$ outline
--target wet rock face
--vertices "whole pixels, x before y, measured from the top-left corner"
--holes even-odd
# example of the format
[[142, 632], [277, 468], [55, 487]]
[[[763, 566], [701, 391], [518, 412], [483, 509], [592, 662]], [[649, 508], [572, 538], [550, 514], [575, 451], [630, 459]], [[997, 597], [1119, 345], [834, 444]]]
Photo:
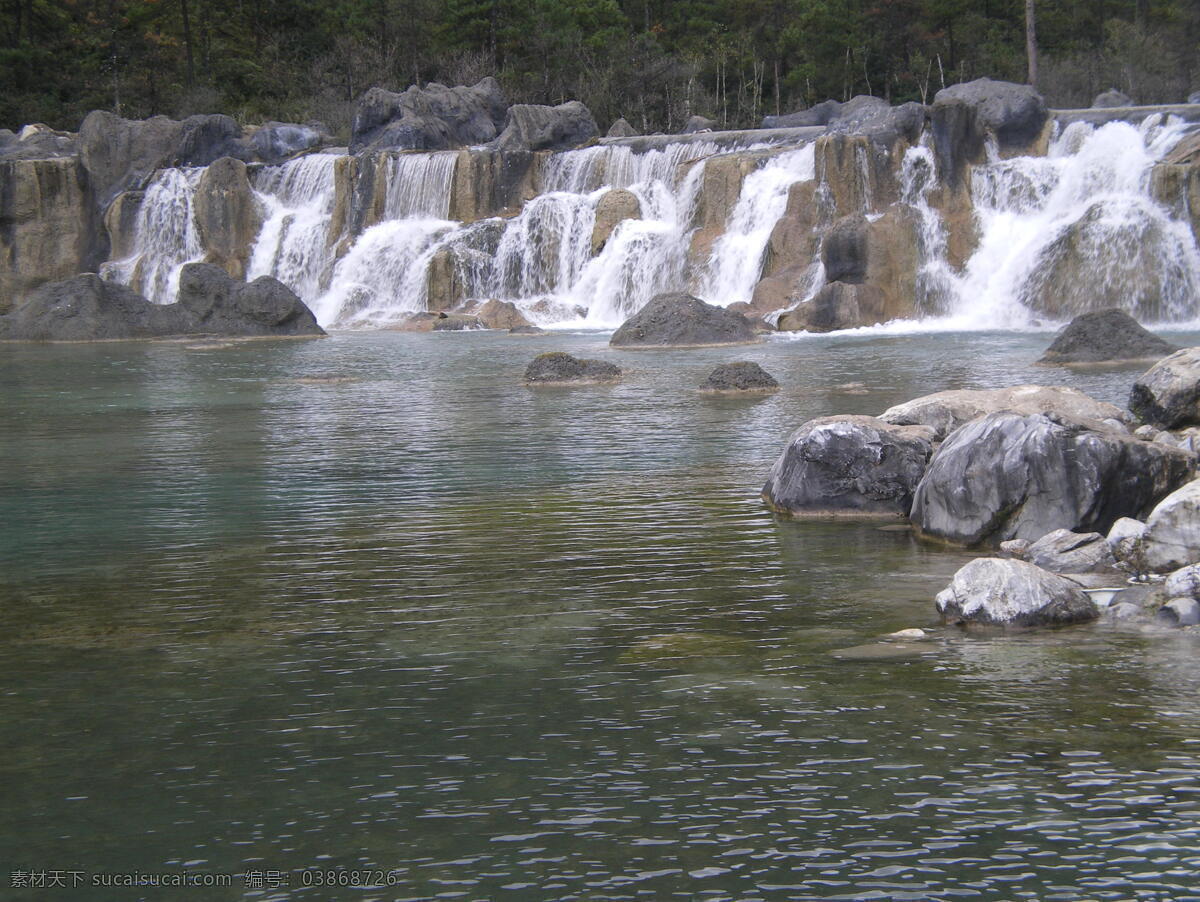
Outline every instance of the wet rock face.
[[1162, 445], [1144, 442], [1118, 431], [1095, 431], [1086, 424], [1042, 416], [999, 412], [974, 420], [952, 432], [933, 456], [916, 490], [911, 518], [924, 534], [968, 546], [1020, 538], [1034, 541], [1057, 529], [1106, 532], [1119, 517], [1138, 517], [1191, 476], [1193, 455]]
[[787, 447], [775, 463], [762, 492], [764, 500], [776, 511], [796, 515], [906, 516], [932, 450], [932, 431], [924, 427], [897, 427], [868, 416], [836, 416], [812, 420], [800, 427], [790, 438]]
[[593, 256], [601, 251], [619, 224], [627, 219], [639, 219], [641, 215], [641, 207], [637, 196], [625, 189], [612, 189], [603, 195], [597, 205], [591, 240], [591, 248]]
[[618, 381], [622, 374], [621, 368], [610, 362], [576, 358], [564, 352], [551, 352], [537, 356], [526, 368], [524, 380], [527, 385], [560, 385], [610, 383]]
[[493, 146], [501, 151], [522, 151], [562, 150], [572, 148], [598, 137], [599, 131], [592, 115], [585, 105], [576, 100], [552, 107], [539, 105], [517, 104], [509, 108], [505, 121], [504, 129], [496, 139]]
[[822, 287], [812, 300], [784, 313], [778, 321], [778, 330], [783, 331], [804, 331], [821, 333], [870, 325], [883, 321], [885, 313], [885, 297], [882, 291], [873, 285], [833, 282]]
[[1058, 626], [1089, 621], [1099, 616], [1099, 611], [1078, 585], [1062, 577], [1026, 562], [1012, 559], [980, 558], [967, 564], [956, 573], [950, 585], [936, 596], [936, 607], [945, 619], [958, 622], [1005, 626]]
[[758, 364], [750, 361], [739, 361], [718, 366], [709, 375], [701, 385], [701, 390], [711, 392], [769, 392], [778, 389], [779, 383]]
[[513, 303], [494, 299], [490, 299], [478, 308], [475, 314], [484, 328], [490, 329], [507, 330], [524, 329], [529, 328], [531, 324]]
[[609, 341], [613, 347], [687, 347], [747, 343], [758, 340], [753, 325], [748, 318], [733, 311], [707, 304], [691, 295], [680, 293], [667, 293], [656, 296], [618, 328]]
[[1039, 362], [1045, 364], [1098, 363], [1162, 358], [1178, 349], [1174, 346], [1144, 329], [1129, 315], [1114, 307], [1077, 316], [1058, 334]]
[[207, 168], [201, 177], [194, 198], [194, 217], [200, 242], [206, 253], [206, 261], [220, 266], [236, 279], [244, 278], [250, 254], [262, 221], [262, 213], [248, 180], [245, 163], [232, 158], [222, 158]]
[[399, 149], [434, 150], [453, 149], [495, 140], [504, 121], [507, 104], [496, 80], [488, 76], [473, 86], [448, 87], [434, 82], [422, 88], [413, 85], [400, 94], [377, 88], [369, 89], [358, 102], [353, 123], [350, 149], [353, 154], [364, 150]]
[[1169, 429], [1200, 424], [1200, 348], [1187, 348], [1175, 352], [1153, 366], [1134, 383], [1129, 402], [1130, 410], [1142, 421], [1163, 429]]

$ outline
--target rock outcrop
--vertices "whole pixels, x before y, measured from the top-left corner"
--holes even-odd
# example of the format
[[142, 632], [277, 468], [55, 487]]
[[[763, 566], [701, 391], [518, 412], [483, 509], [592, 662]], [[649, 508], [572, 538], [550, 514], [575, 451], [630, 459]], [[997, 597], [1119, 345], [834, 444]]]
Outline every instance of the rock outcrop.
[[595, 220], [591, 237], [591, 251], [593, 255], [599, 254], [618, 225], [628, 219], [637, 219], [641, 217], [641, 205], [636, 195], [625, 189], [612, 189], [601, 197], [596, 207]]
[[495, 78], [486, 77], [473, 86], [449, 87], [433, 82], [422, 88], [413, 85], [400, 94], [372, 87], [360, 99], [355, 111], [350, 148], [352, 154], [366, 150], [399, 149], [432, 150], [453, 149], [490, 142], [496, 138], [504, 122], [507, 105]]
[[900, 517], [908, 516], [913, 496], [932, 452], [933, 436], [929, 428], [894, 426], [868, 416], [836, 416], [810, 420], [794, 432], [773, 467], [761, 494], [772, 510], [798, 516], [827, 516], [832, 515]]
[[1129, 406], [1134, 415], [1144, 422], [1163, 429], [1170, 429], [1200, 424], [1200, 347], [1179, 350], [1157, 363], [1136, 380], [1131, 391]]
[[609, 362], [590, 359], [580, 359], [563, 352], [549, 352], [536, 357], [525, 370], [524, 379], [525, 384], [543, 386], [610, 383], [619, 381], [623, 371], [617, 366]]
[[497, 149], [507, 151], [530, 151], [563, 150], [578, 146], [598, 137], [599, 131], [592, 115], [585, 105], [578, 101], [571, 101], [554, 107], [528, 104], [516, 104], [508, 109], [503, 130], [492, 145]]
[[719, 393], [762, 393], [776, 391], [779, 387], [779, 383], [757, 363], [746, 361], [738, 361], [717, 366], [700, 386], [701, 391]]
[[668, 293], [655, 296], [641, 310], [630, 317], [614, 332], [609, 344], [615, 347], [638, 348], [688, 347], [749, 343], [759, 340], [749, 319], [738, 313], [708, 304], [690, 295], [681, 293]]
[[201, 245], [206, 252], [205, 261], [220, 266], [235, 279], [243, 279], [252, 249], [262, 222], [262, 211], [248, 180], [246, 166], [241, 160], [226, 157], [218, 160], [204, 170], [193, 198], [193, 215]]
[[951, 433], [932, 458], [915, 492], [911, 518], [924, 535], [968, 546], [1019, 538], [1034, 541], [1057, 529], [1106, 532], [1119, 517], [1139, 517], [1191, 476], [1194, 456], [1177, 449], [1142, 441], [1122, 432], [1091, 429], [1094, 424], [1044, 416], [1000, 412], [974, 420]]
[[1026, 562], [1008, 559], [981, 558], [970, 562], [955, 574], [950, 585], [936, 596], [936, 605], [943, 618], [954, 622], [1016, 627], [1059, 626], [1093, 620], [1099, 616], [1099, 610], [1076, 583]]
[[1108, 308], [1103, 310], [1083, 314], [1075, 318], [1061, 330], [1038, 363], [1047, 364], [1088, 364], [1159, 359], [1177, 350], [1175, 346], [1144, 329], [1137, 321], [1119, 309]]

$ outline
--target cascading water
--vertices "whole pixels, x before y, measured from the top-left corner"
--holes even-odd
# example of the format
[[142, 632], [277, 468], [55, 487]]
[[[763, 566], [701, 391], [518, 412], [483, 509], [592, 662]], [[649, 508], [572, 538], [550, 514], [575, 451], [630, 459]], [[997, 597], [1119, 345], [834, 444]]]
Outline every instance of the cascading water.
[[918, 249], [915, 308], [921, 315], [944, 315], [957, 296], [959, 276], [947, 263], [947, 239], [945, 227], [939, 214], [929, 205], [929, 194], [937, 185], [936, 165], [930, 140], [926, 135], [919, 144], [907, 150], [901, 164], [901, 200], [914, 210], [918, 219], [917, 237]]
[[738, 200], [732, 211], [724, 233], [717, 241], [703, 276], [699, 295], [710, 303], [723, 306], [736, 302], [749, 302], [762, 271], [766, 249], [774, 226], [786, 211], [789, 190], [794, 184], [815, 178], [815, 145], [811, 144], [798, 150], [784, 152], [745, 177]]
[[101, 274], [104, 278], [126, 284], [158, 304], [174, 303], [178, 291], [179, 273], [183, 265], [201, 259], [202, 251], [193, 216], [193, 198], [203, 170], [198, 168], [179, 169], [171, 168], [159, 171], [144, 193], [135, 221], [134, 252], [127, 258], [102, 264]]

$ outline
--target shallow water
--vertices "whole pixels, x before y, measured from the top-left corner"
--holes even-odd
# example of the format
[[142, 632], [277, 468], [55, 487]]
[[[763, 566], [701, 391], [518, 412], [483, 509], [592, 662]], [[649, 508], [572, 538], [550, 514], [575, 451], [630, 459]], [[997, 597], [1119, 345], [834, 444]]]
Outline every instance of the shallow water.
[[[1197, 899], [1200, 867], [1200, 699], [1196, 635], [1089, 626], [1047, 633], [972, 636], [937, 626], [931, 599], [968, 555], [919, 545], [908, 533], [871, 524], [784, 521], [764, 509], [757, 492], [791, 429], [814, 415], [873, 412], [935, 389], [1059, 381], [1120, 403], [1141, 368], [1079, 372], [1031, 367], [1048, 334], [853, 335], [701, 351], [612, 352], [603, 335], [374, 334], [225, 346], [138, 343], [0, 348], [0, 849], [11, 870], [234, 874], [230, 888], [23, 890], [2, 873], [3, 898], [406, 899]], [[617, 386], [529, 390], [519, 384], [527, 360], [547, 349], [604, 357], [628, 370]], [[750, 399], [702, 396], [695, 389], [715, 364], [736, 359], [757, 360], [785, 386], [778, 394]], [[883, 634], [914, 625], [934, 630], [928, 641], [874, 649]], [[312, 885], [367, 870], [374, 888]]]

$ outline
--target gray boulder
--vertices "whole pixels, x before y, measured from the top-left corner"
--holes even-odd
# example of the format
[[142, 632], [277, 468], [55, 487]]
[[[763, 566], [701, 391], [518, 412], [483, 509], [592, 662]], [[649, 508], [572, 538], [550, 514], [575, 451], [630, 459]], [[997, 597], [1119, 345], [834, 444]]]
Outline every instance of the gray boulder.
[[1092, 428], [1124, 431], [1123, 422], [1129, 418], [1128, 413], [1114, 405], [1098, 401], [1075, 389], [1054, 386], [1020, 385], [1006, 388], [974, 390], [951, 390], [927, 395], [888, 409], [880, 417], [883, 421], [900, 425], [927, 425], [934, 429], [939, 440], [966, 423], [991, 413], [1041, 414], [1079, 421], [1090, 421]]
[[1200, 480], [1193, 480], [1174, 491], [1161, 500], [1150, 513], [1142, 539], [1142, 557], [1145, 568], [1151, 572], [1170, 572], [1200, 560]]
[[695, 297], [684, 293], [668, 293], [655, 296], [639, 311], [626, 320], [613, 334], [609, 344], [615, 347], [689, 347], [749, 343], [758, 340], [753, 326], [749, 319], [733, 311], [707, 304]]
[[1200, 564], [1192, 564], [1175, 571], [1168, 575], [1163, 587], [1165, 594], [1170, 598], [1187, 598], [1200, 599]]
[[73, 156], [79, 152], [77, 136], [71, 133], [55, 130], [41, 124], [32, 124], [24, 127], [17, 135], [7, 129], [0, 129], [0, 161], [52, 159]]
[[503, 151], [531, 151], [571, 149], [598, 137], [599, 130], [588, 108], [579, 101], [572, 101], [556, 106], [517, 104], [509, 108], [503, 130], [492, 146]]
[[538, 356], [526, 367], [524, 378], [526, 385], [562, 385], [608, 383], [615, 382], [621, 378], [622, 372], [618, 366], [609, 362], [589, 359], [579, 359], [563, 352], [550, 352]]
[[268, 164], [277, 164], [295, 155], [315, 148], [322, 144], [324, 140], [321, 130], [313, 126], [290, 123], [268, 122], [259, 128], [250, 139], [258, 160]]
[[1033, 541], [1057, 529], [1106, 532], [1119, 517], [1138, 517], [1191, 476], [1193, 458], [1182, 451], [1138, 440], [1124, 433], [1091, 429], [1088, 424], [1043, 416], [1000, 412], [974, 420], [951, 433], [932, 458], [915, 494], [911, 518], [923, 534], [968, 546], [1019, 538]]
[[1195, 598], [1188, 597], [1183, 598], [1173, 598], [1160, 608], [1156, 615], [1156, 619], [1160, 622], [1168, 625], [1182, 627], [1200, 625], [1200, 605]]
[[758, 364], [750, 361], [740, 361], [719, 365], [713, 370], [701, 385], [701, 390], [708, 392], [770, 392], [778, 389], [779, 383]]
[[1042, 98], [1033, 87], [983, 78], [951, 86], [937, 92], [930, 112], [931, 126], [939, 177], [954, 190], [961, 185], [966, 165], [984, 160], [987, 140], [993, 138], [1002, 152], [1027, 148], [1039, 138], [1048, 118], [1048, 111]]
[[352, 127], [350, 150], [354, 154], [364, 150], [397, 149], [442, 150], [487, 143], [495, 139], [504, 120], [507, 105], [496, 79], [487, 76], [473, 86], [448, 87], [434, 82], [420, 88], [414, 85], [401, 93], [393, 93], [377, 87], [367, 91], [358, 102]]
[[1144, 329], [1133, 317], [1115, 307], [1083, 314], [1074, 318], [1059, 333], [1038, 363], [1045, 364], [1066, 364], [1114, 362], [1159, 359], [1179, 349], [1175, 346]]
[[1124, 570], [1138, 574], [1144, 571], [1143, 551], [1143, 540], [1146, 528], [1146, 524], [1133, 518], [1123, 517], [1116, 520], [1105, 539], [1115, 559]]
[[908, 514], [914, 493], [932, 451], [932, 434], [926, 427], [897, 427], [868, 416], [837, 416], [810, 420], [794, 432], [771, 470], [761, 495], [774, 511], [795, 515], [842, 515], [903, 517]]
[[717, 121], [703, 116], [695, 115], [689, 118], [680, 132], [680, 134], [694, 134], [707, 131], [712, 131], [718, 128]]
[[1130, 397], [1129, 408], [1140, 420], [1163, 429], [1170, 429], [1200, 424], [1200, 347], [1181, 349], [1161, 360], [1135, 381]]
[[610, 127], [606, 134], [606, 137], [613, 138], [620, 138], [635, 137], [639, 135], [638, 131], [623, 117], [616, 120]]
[[1113, 88], [1096, 96], [1091, 106], [1094, 109], [1100, 109], [1130, 107], [1135, 105], [1133, 100], [1127, 95], [1117, 89]]
[[827, 126], [843, 104], [835, 100], [827, 100], [803, 111], [777, 116], [764, 116], [761, 127], [765, 129], [809, 127]]
[[822, 333], [847, 329], [879, 323], [885, 319], [886, 298], [882, 290], [873, 285], [836, 281], [824, 285], [811, 300], [783, 313], [776, 324], [779, 331], [804, 331]]
[[1076, 574], [1081, 573], [1106, 572], [1115, 570], [1117, 562], [1104, 536], [1099, 533], [1078, 533], [1065, 529], [1050, 532], [1030, 545], [1023, 558], [1033, 564], [1051, 572]]
[[928, 113], [927, 107], [919, 103], [912, 102], [893, 107], [882, 99], [865, 95], [860, 95], [843, 104], [830, 119], [828, 126], [831, 133], [865, 135], [879, 145], [890, 146], [901, 138], [914, 144], [924, 128]]
[[291, 337], [324, 335], [313, 314], [294, 292], [273, 277], [262, 276], [249, 283], [234, 279], [219, 266], [203, 263], [185, 265], [181, 272], [177, 305], [187, 316], [189, 333], [211, 334], [238, 337], [259, 337], [272, 336]]
[[955, 574], [949, 586], [936, 596], [935, 605], [944, 618], [954, 622], [1004, 626], [1058, 626], [1089, 621], [1099, 617], [1099, 610], [1077, 584], [1027, 562], [1009, 559], [981, 558], [969, 562]]

